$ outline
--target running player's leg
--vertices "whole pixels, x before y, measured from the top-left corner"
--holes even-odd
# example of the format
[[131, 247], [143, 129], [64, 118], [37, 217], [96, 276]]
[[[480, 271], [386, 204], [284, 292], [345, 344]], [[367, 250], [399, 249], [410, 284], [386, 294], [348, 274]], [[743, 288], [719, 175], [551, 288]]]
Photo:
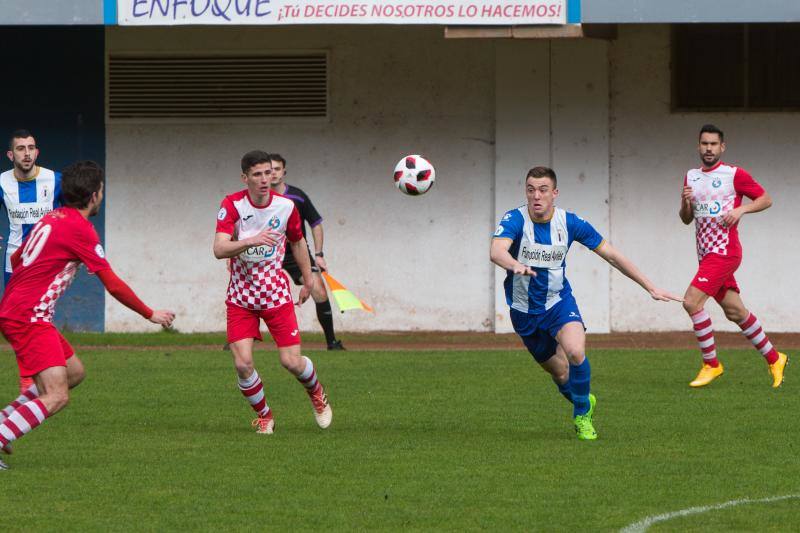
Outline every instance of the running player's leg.
[[78, 386], [85, 379], [85, 370], [81, 360], [76, 356], [74, 350], [68, 341], [63, 336], [60, 332], [57, 332], [59, 337], [63, 353], [66, 360], [66, 365], [68, 377], [68, 386], [70, 390]]
[[[559, 344], [554, 355], [548, 362], [548, 366], [544, 369], [550, 373], [560, 393], [571, 403], [573, 403], [569, 380], [569, 363], [564, 350]], [[589, 413], [590, 417], [593, 415], [596, 399], [592, 393], [589, 393], [590, 408]], [[545, 367], [544, 363], [542, 366]]]
[[81, 360], [76, 356], [73, 355], [66, 360], [66, 365], [68, 377], [68, 388], [73, 389], [82, 383], [85, 377], [85, 370]]
[[569, 296], [541, 315], [532, 315], [511, 309], [511, 320], [515, 330], [539, 364], [551, 375], [560, 392], [573, 404], [573, 416], [578, 437], [583, 440], [592, 440], [598, 438], [591, 421], [596, 399], [590, 394], [590, 369], [588, 360], [585, 355], [585, 339], [584, 326], [576, 303], [573, 297]]
[[69, 377], [66, 365], [51, 367], [43, 370], [34, 376], [35, 383], [39, 391], [39, 396], [37, 399], [27, 403], [18, 409], [17, 411], [32, 403], [41, 402], [47, 411], [49, 417], [66, 407], [69, 401]]
[[552, 337], [546, 331], [539, 329], [539, 322], [542, 316], [521, 312], [515, 309], [510, 308], [510, 317], [513, 328], [534, 359], [544, 370], [550, 374], [553, 381], [559, 391], [568, 401], [572, 402], [571, 394], [568, 387], [569, 366], [563, 351]]
[[31, 400], [17, 407], [0, 426], [0, 448], [5, 448], [14, 441], [36, 428], [47, 418], [53, 415], [65, 407], [69, 401], [67, 371], [65, 366], [55, 366], [43, 370], [35, 376], [35, 384], [40, 392], [39, 397]]
[[683, 306], [692, 321], [694, 331], [703, 359], [703, 366], [695, 379], [689, 385], [693, 387], [701, 387], [710, 383], [715, 379], [723, 374], [724, 370], [717, 357], [713, 326], [710, 316], [704, 307], [709, 297], [714, 297], [718, 295], [740, 264], [741, 258], [721, 256], [717, 254], [708, 254], [701, 260], [698, 270], [684, 296]]
[[[72, 389], [81, 383], [85, 376], [85, 371], [82, 362], [77, 358], [68, 343], [64, 340], [69, 349], [70, 354], [66, 360], [66, 364], [68, 384], [68, 388]], [[32, 376], [26, 379], [30, 379], [31, 385], [24, 391], [12, 402], [0, 411], [0, 423], [2, 422], [21, 405], [39, 397], [39, 391]]]
[[573, 405], [573, 416], [576, 434], [580, 440], [593, 440], [597, 439], [597, 433], [593, 425], [593, 416], [596, 399], [591, 393], [591, 369], [589, 361], [585, 354], [585, 329], [582, 321], [571, 321], [563, 324], [556, 335], [556, 339], [563, 350], [569, 365], [569, 387]]
[[766, 361], [773, 379], [773, 387], [777, 388], [783, 383], [784, 371], [788, 358], [785, 354], [778, 352], [771, 343], [758, 318], [745, 307], [734, 281], [734, 286], [729, 288], [717, 299], [725, 314], [728, 319], [738, 324], [745, 336], [761, 354]]
[[585, 354], [585, 328], [576, 301], [572, 295], [568, 295], [552, 307], [541, 317], [540, 328], [546, 331], [556, 342], [565, 355], [569, 365], [569, 386], [573, 404], [573, 416], [585, 415], [591, 407], [589, 399], [590, 387], [590, 366]]
[[561, 346], [557, 346], [554, 354], [546, 360], [539, 363], [542, 368], [551, 375], [551, 378], [561, 394], [572, 404], [572, 395], [569, 386], [569, 364], [565, 352]]
[[255, 338], [261, 340], [258, 312], [248, 310], [228, 303], [227, 310], [227, 337], [238, 379], [238, 387], [258, 417], [252, 422], [258, 434], [272, 434], [274, 429], [274, 421], [272, 413], [267, 403], [261, 378], [254, 366], [253, 355], [253, 346]]
[[702, 357], [704, 366], [715, 368], [720, 366], [717, 356], [713, 328], [711, 318], [704, 307], [709, 297], [710, 296], [694, 286], [690, 285], [685, 292], [683, 306], [692, 321], [693, 329]]
[[269, 330], [278, 348], [281, 365], [295, 376], [298, 381], [303, 385], [311, 401], [317, 423], [323, 429], [328, 427], [332, 420], [332, 410], [329, 404], [324, 388], [318, 379], [315, 367], [311, 359], [301, 354], [301, 340], [293, 303], [288, 303], [262, 314]]
[[[38, 389], [34, 383], [24, 391], [13, 401], [0, 411], [0, 424], [21, 405], [39, 397]], [[30, 379], [33, 380], [32, 376]]]
[[591, 375], [591, 371], [588, 359], [585, 355], [585, 336], [584, 327], [581, 322], [568, 322], [561, 327], [556, 336], [556, 340], [564, 352], [569, 365], [569, 383], [573, 404], [573, 416], [583, 415], [587, 413], [590, 407], [589, 399]]
[[10, 443], [38, 426], [47, 418], [65, 407], [68, 401], [68, 374], [60, 334], [50, 323], [27, 323], [1, 320], [0, 329], [15, 351], [21, 374], [25, 376], [33, 376], [35, 380], [35, 391], [29, 386], [27, 401], [18, 403], [16, 408], [7, 413], [7, 417], [0, 425], [0, 447], [7, 450]]

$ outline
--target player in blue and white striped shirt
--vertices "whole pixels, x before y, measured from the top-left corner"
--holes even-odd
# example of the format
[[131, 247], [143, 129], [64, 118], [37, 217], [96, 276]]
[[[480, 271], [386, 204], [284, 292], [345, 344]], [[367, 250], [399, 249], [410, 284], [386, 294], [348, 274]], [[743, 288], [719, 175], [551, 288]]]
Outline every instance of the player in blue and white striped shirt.
[[7, 210], [9, 221], [9, 234], [5, 237], [6, 245], [4, 279], [7, 286], [12, 271], [9, 258], [21, 245], [31, 228], [46, 214], [61, 204], [61, 174], [35, 165], [39, 152], [33, 135], [28, 130], [17, 130], [12, 134], [7, 155], [14, 168], [0, 174], [0, 202]]
[[559, 390], [573, 405], [573, 415], [577, 437], [582, 440], [595, 440], [597, 436], [592, 420], [596, 399], [590, 392], [591, 370], [585, 354], [585, 328], [566, 276], [566, 255], [572, 243], [576, 241], [591, 249], [610, 264], [643, 287], [654, 299], [664, 301], [682, 301], [679, 297], [657, 288], [621, 253], [612, 246], [586, 221], [574, 214], [555, 207], [555, 199], [558, 195], [556, 173], [547, 167], [536, 167], [530, 170], [526, 178], [527, 205], [507, 212], [501, 220], [492, 240], [491, 261], [508, 271], [504, 285], [513, 327], [537, 362], [551, 375]]
[[[4, 277], [4, 286], [8, 285], [12, 270], [10, 258], [19, 247], [35, 224], [46, 214], [61, 205], [61, 174], [36, 165], [36, 160], [39, 154], [35, 139], [29, 131], [20, 129], [13, 132], [9, 142], [8, 157], [14, 168], [0, 174], [0, 204], [5, 206], [9, 221], [9, 232], [4, 238], [6, 243]], [[32, 379], [20, 377], [20, 392], [26, 390], [32, 383]]]

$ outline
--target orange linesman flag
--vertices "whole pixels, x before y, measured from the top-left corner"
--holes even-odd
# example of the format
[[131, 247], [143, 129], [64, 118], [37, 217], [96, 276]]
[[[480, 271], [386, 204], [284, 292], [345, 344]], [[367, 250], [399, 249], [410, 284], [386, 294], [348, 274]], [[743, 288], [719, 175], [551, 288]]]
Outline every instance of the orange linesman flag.
[[374, 313], [374, 310], [364, 302], [356, 297], [353, 293], [326, 272], [321, 273], [329, 287], [334, 300], [341, 313], [348, 310], [359, 309]]

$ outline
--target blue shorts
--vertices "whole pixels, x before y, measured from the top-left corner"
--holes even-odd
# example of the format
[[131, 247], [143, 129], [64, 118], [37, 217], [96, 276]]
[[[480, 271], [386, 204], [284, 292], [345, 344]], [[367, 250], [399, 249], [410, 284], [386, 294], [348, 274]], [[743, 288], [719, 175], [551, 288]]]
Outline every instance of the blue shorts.
[[537, 362], [544, 363], [555, 354], [557, 345], [556, 336], [565, 324], [572, 322], [578, 322], [583, 323], [577, 304], [573, 296], [569, 295], [548, 310], [541, 314], [530, 314], [518, 311], [512, 308], [510, 312], [511, 321], [515, 331], [521, 338], [529, 351]]

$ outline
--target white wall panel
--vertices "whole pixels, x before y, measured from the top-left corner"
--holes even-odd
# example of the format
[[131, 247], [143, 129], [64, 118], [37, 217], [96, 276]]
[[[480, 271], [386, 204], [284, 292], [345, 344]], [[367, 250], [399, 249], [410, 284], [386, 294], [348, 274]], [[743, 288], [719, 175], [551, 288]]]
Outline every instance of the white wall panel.
[[[333, 274], [376, 309], [375, 315], [352, 312], [335, 318], [339, 330], [409, 329], [488, 330], [492, 328], [491, 271], [486, 252], [493, 224], [491, 206], [494, 129], [494, 51], [485, 41], [444, 41], [441, 29], [392, 27], [372, 28], [339, 27], [286, 29], [230, 28], [108, 29], [109, 51], [254, 51], [312, 49], [330, 49], [330, 120], [142, 125], [108, 124], [108, 252], [113, 263], [150, 304], [175, 306], [180, 316], [176, 327], [186, 330], [224, 330], [225, 266], [210, 254], [216, 213], [222, 195], [241, 189], [239, 161], [244, 152], [255, 148], [282, 153], [288, 160], [288, 181], [307, 191], [324, 217], [326, 259]], [[425, 197], [405, 197], [392, 185], [394, 163], [407, 153], [425, 153], [437, 167], [436, 187]], [[111, 299], [106, 306], [108, 330], [134, 330], [143, 325]], [[319, 329], [312, 302], [300, 310], [301, 329]]]
[[[741, 286], [744, 302], [761, 320], [768, 331], [800, 331], [800, 302], [794, 266], [800, 261], [800, 247], [794, 246], [800, 215], [794, 204], [797, 197], [797, 171], [793, 156], [800, 133], [800, 115], [796, 113], [670, 113], [670, 51], [668, 26], [645, 26], [621, 26], [618, 40], [611, 45], [611, 232], [620, 247], [638, 260], [639, 265], [658, 284], [682, 294], [695, 273], [697, 265], [693, 225], [685, 227], [677, 215], [683, 178], [687, 168], [701, 166], [696, 149], [698, 132], [702, 124], [712, 122], [725, 132], [728, 149], [722, 160], [744, 167], [765, 186], [774, 199], [774, 207], [762, 213], [745, 216], [740, 224], [740, 235], [744, 250], [744, 260], [736, 276]], [[651, 303], [641, 289], [615, 273], [612, 277], [611, 329], [625, 331], [672, 330], [689, 328], [689, 320], [679, 305]], [[707, 305], [717, 329], [739, 330], [719, 312], [717, 305], [712, 302]]]
[[[559, 195], [557, 204], [589, 221], [606, 239], [613, 240], [609, 234], [608, 59], [607, 44], [603, 41], [582, 39], [574, 40], [552, 40], [552, 89], [551, 98], [553, 167], [559, 179]], [[609, 300], [609, 281], [610, 267], [603, 259], [576, 242], [571, 248], [567, 262], [567, 273], [588, 331], [594, 333], [608, 332], [610, 327]]]
[[[504, 274], [487, 260], [490, 234], [503, 212], [525, 203], [523, 183], [526, 171], [537, 163], [551, 166], [559, 173], [560, 206], [584, 216], [658, 284], [682, 294], [696, 267], [693, 228], [682, 225], [676, 214], [684, 170], [698, 164], [695, 141], [700, 124], [713, 121], [726, 131], [729, 149], [724, 160], [746, 167], [771, 192], [776, 204], [764, 213], [745, 216], [740, 228], [746, 258], [737, 276], [746, 302], [770, 331], [800, 331], [800, 313], [793, 265], [800, 261], [800, 248], [792, 245], [800, 216], [794, 206], [797, 173], [792, 158], [800, 127], [797, 113], [671, 113], [668, 26], [620, 26], [618, 39], [610, 43], [593, 40], [443, 40], [440, 29], [391, 27], [107, 29], [110, 52], [321, 50], [330, 51], [330, 112], [328, 120], [231, 121], [200, 124], [108, 124], [107, 243], [112, 263], [150, 305], [175, 307], [181, 316], [177, 327], [187, 331], [224, 329], [225, 266], [210, 254], [216, 210], [223, 195], [240, 189], [238, 161], [244, 152], [257, 148], [279, 152], [289, 158], [289, 181], [310, 193], [325, 219], [326, 253], [332, 273], [377, 309], [375, 316], [355, 312], [335, 318], [342, 330], [511, 330], [501, 285]], [[643, 290], [579, 245], [570, 254], [567, 270], [590, 332], [688, 329], [688, 322], [679, 304], [654, 303]], [[393, 186], [390, 173], [396, 161], [406, 153], [424, 153], [437, 165], [437, 184], [426, 197], [403, 197]], [[109, 298], [106, 309], [108, 330], [141, 330], [142, 322]], [[298, 312], [303, 330], [318, 330], [313, 303]], [[711, 306], [718, 329], [735, 329]]]
[[[495, 44], [496, 63], [496, 125], [494, 211], [494, 222], [497, 223], [505, 212], [525, 204], [525, 175], [533, 165], [550, 165], [550, 131], [549, 114], [550, 88], [549, 41], [504, 40]], [[510, 322], [508, 306], [506, 302], [503, 287], [505, 271], [493, 265], [495, 283], [495, 332], [513, 332]], [[483, 256], [488, 261], [489, 253], [488, 244]]]

